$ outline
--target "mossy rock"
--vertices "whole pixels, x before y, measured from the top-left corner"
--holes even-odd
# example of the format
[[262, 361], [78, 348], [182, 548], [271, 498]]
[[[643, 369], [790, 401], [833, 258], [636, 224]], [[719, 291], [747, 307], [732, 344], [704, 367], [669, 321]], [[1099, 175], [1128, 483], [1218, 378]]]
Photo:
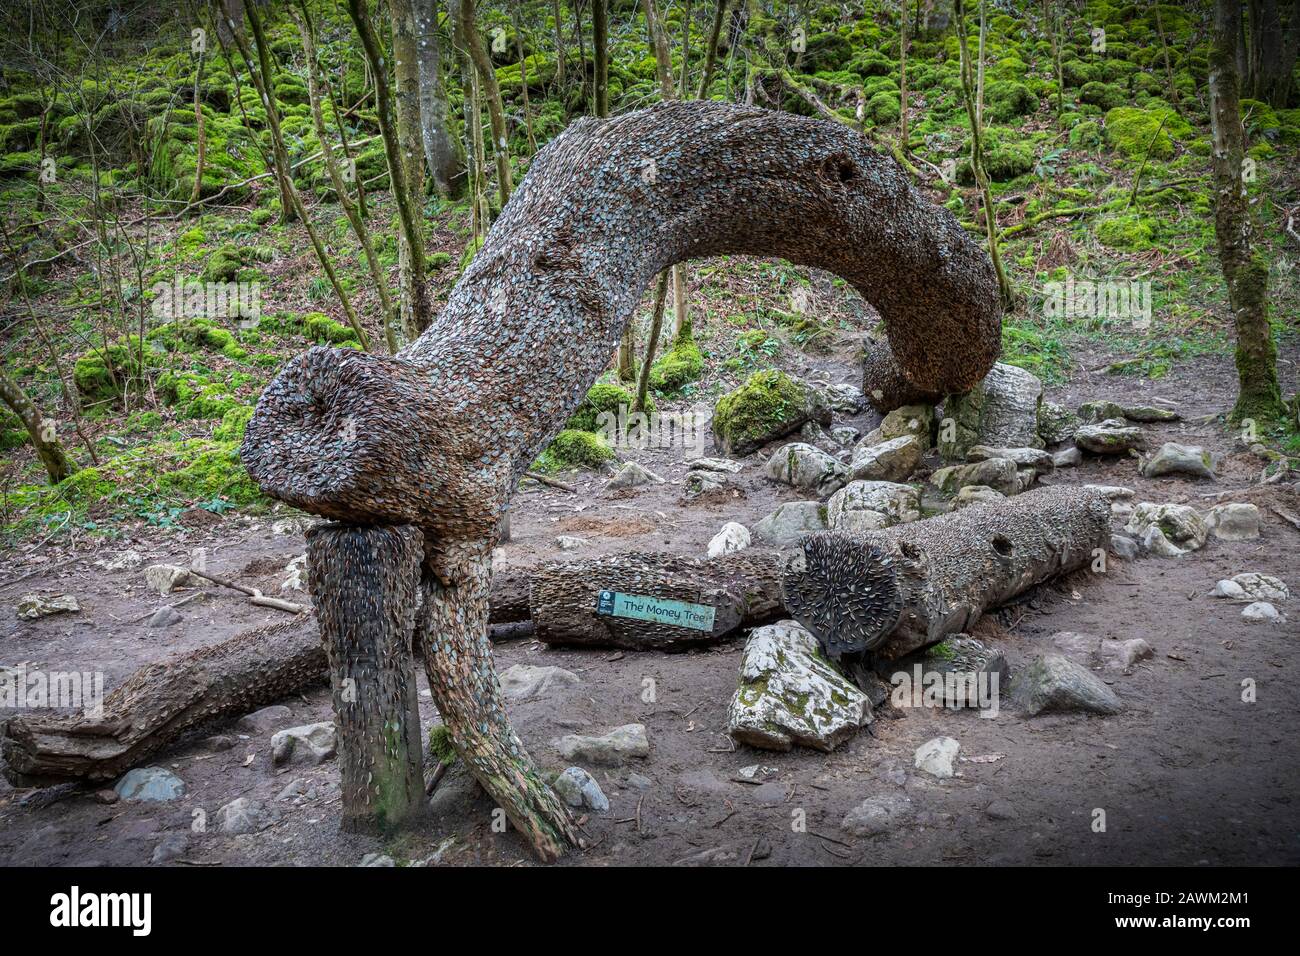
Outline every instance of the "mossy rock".
[[240, 271], [246, 264], [239, 248], [232, 244], [224, 244], [211, 254], [205, 264], [202, 274], [203, 280], [209, 282], [230, 282], [235, 280]]
[[214, 440], [238, 443], [242, 443], [247, 425], [254, 411], [254, 407], [250, 405], [241, 405], [230, 409], [223, 415], [220, 423], [213, 431]]
[[313, 312], [302, 315], [301, 326], [305, 337], [319, 344], [360, 346], [360, 341], [355, 330], [350, 326], [336, 321], [323, 313]]
[[129, 336], [104, 347], [92, 348], [77, 358], [74, 364], [73, 377], [78, 391], [86, 398], [92, 401], [110, 401], [121, 397], [128, 382], [139, 381], [143, 376], [149, 360], [148, 350], [143, 348], [139, 336]]
[[1038, 107], [1038, 100], [1024, 83], [1008, 80], [997, 80], [987, 84], [985, 91], [987, 113], [994, 122], [1008, 122], [1017, 117], [1032, 114]]
[[[1124, 156], [1139, 157], [1145, 154], [1150, 146], [1150, 158], [1167, 159], [1174, 155], [1175, 136], [1180, 136], [1190, 132], [1190, 126], [1171, 109], [1141, 109], [1130, 107], [1117, 107], [1107, 112], [1105, 118], [1105, 137], [1108, 144]], [[1162, 118], [1165, 125], [1161, 129]]]
[[[990, 128], [986, 135], [984, 154], [985, 172], [991, 182], [1007, 182], [1033, 170], [1035, 163], [1034, 149], [1029, 142], [1005, 142], [1005, 134]], [[975, 181], [968, 148], [967, 154], [958, 164], [956, 170], [957, 181], [964, 185], [973, 185]]]
[[[624, 414], [630, 413], [635, 397], [631, 391], [619, 385], [599, 382], [591, 387], [584, 398], [566, 424], [566, 429], [594, 433], [599, 433], [603, 431], [600, 420], [602, 414], [608, 413], [618, 419], [621, 408]], [[647, 394], [645, 412], [649, 413], [655, 410], [653, 398]]]
[[1105, 112], [1128, 103], [1128, 95], [1126, 91], [1113, 84], [1094, 81], [1085, 84], [1080, 90], [1078, 97], [1080, 102], [1096, 106]]
[[680, 391], [683, 387], [699, 378], [703, 371], [704, 365], [703, 356], [689, 329], [683, 329], [674, 342], [672, 348], [661, 357], [655, 360], [650, 371], [650, 386], [660, 392], [669, 393]]
[[885, 90], [877, 93], [868, 100], [864, 113], [865, 117], [878, 125], [887, 125], [899, 122], [901, 113], [900, 98], [898, 93]]
[[1081, 150], [1090, 150], [1098, 148], [1102, 143], [1101, 127], [1096, 121], [1086, 120], [1077, 124], [1069, 132], [1069, 144], [1072, 149]]
[[830, 416], [820, 397], [812, 387], [778, 370], [765, 370], [754, 373], [738, 388], [722, 396], [715, 405], [712, 426], [719, 448], [726, 454], [748, 454], [766, 443], [791, 433], [810, 420], [817, 420], [823, 424], [829, 424]]
[[590, 431], [571, 429], [565, 429], [558, 434], [544, 453], [538, 465], [543, 470], [552, 470], [568, 467], [586, 467], [599, 470], [617, 457], [605, 438]]

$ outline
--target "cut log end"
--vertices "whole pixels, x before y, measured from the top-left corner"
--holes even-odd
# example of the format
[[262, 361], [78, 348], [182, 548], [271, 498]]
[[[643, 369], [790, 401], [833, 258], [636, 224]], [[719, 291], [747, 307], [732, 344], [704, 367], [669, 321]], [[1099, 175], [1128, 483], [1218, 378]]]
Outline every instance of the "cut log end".
[[878, 547], [856, 535], [820, 531], [804, 537], [799, 550], [790, 555], [785, 566], [782, 583], [785, 607], [791, 616], [816, 636], [828, 656], [837, 660], [843, 655], [873, 650], [883, 642], [898, 623], [903, 609], [903, 598], [894, 561]]

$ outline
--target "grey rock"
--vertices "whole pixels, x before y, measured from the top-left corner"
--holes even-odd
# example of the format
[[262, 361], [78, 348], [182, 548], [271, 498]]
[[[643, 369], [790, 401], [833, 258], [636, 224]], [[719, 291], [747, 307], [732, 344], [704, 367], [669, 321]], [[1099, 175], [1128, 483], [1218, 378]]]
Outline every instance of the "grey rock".
[[81, 610], [78, 601], [74, 596], [67, 594], [61, 594], [46, 598], [35, 594], [29, 594], [21, 597], [16, 606], [16, 613], [18, 618], [24, 620], [33, 620], [61, 613], [77, 612]]
[[1242, 618], [1250, 623], [1285, 623], [1286, 617], [1271, 603], [1262, 601], [1253, 603], [1244, 608], [1241, 613]]
[[1203, 547], [1208, 535], [1208, 529], [1199, 514], [1190, 506], [1171, 503], [1159, 504], [1144, 502], [1136, 505], [1125, 527], [1126, 532], [1140, 540], [1144, 549], [1160, 557], [1177, 557]]
[[933, 429], [935, 416], [933, 406], [917, 404], [904, 406], [891, 411], [884, 416], [880, 425], [862, 439], [858, 446], [859, 450], [898, 438], [908, 436], [915, 437], [921, 444], [924, 451], [931, 447], [931, 434]]
[[711, 558], [738, 551], [743, 550], [752, 544], [752, 536], [749, 530], [743, 525], [736, 522], [727, 522], [710, 541], [707, 547], [707, 555]]
[[632, 488], [650, 484], [659, 484], [664, 483], [665, 479], [634, 461], [627, 461], [607, 483], [606, 487], [612, 489]]
[[1133, 539], [1123, 535], [1111, 534], [1109, 550], [1115, 555], [1125, 561], [1131, 561], [1136, 559], [1140, 552], [1139, 544]]
[[996, 447], [979, 444], [971, 447], [966, 454], [969, 461], [976, 462], [992, 459], [1009, 459], [1015, 463], [1018, 468], [1031, 468], [1039, 474], [1048, 474], [1055, 470], [1053, 455], [1041, 449], [1029, 447]]
[[1081, 450], [1076, 446], [1072, 446], [1060, 450], [1052, 454], [1053, 464], [1055, 468], [1064, 468], [1077, 466], [1082, 462], [1083, 458]]
[[576, 536], [561, 535], [556, 537], [555, 542], [556, 546], [562, 550], [568, 551], [579, 550], [589, 544], [586, 539]]
[[764, 470], [766, 476], [774, 480], [823, 497], [832, 494], [848, 481], [848, 472], [842, 464], [830, 455], [810, 444], [799, 442], [782, 446], [769, 460]]
[[880, 481], [854, 481], [830, 497], [826, 507], [827, 523], [832, 530], [869, 531], [918, 520], [920, 516], [920, 495], [917, 489], [909, 485]]
[[1218, 505], [1210, 509], [1204, 521], [1215, 539], [1230, 541], [1254, 540], [1260, 536], [1260, 512], [1255, 504], [1231, 502]]
[[161, 628], [171, 626], [179, 623], [183, 620], [183, 616], [170, 606], [163, 606], [153, 613], [148, 623], [148, 627], [153, 628]]
[[1125, 405], [1122, 409], [1122, 416], [1128, 420], [1143, 423], [1162, 423], [1175, 422], [1181, 420], [1181, 415], [1177, 412], [1167, 408], [1145, 405]]
[[280, 766], [290, 763], [318, 765], [335, 756], [337, 748], [337, 733], [335, 723], [331, 720], [281, 730], [273, 735], [271, 740], [273, 765]]
[[1013, 821], [1019, 818], [1019, 814], [1014, 807], [1009, 801], [1002, 799], [998, 799], [991, 802], [984, 812], [990, 819], [1000, 821]]
[[144, 564], [144, 557], [137, 551], [128, 549], [109, 558], [96, 560], [94, 564], [110, 572], [136, 571]]
[[359, 865], [361, 867], [389, 868], [396, 867], [396, 863], [392, 857], [386, 854], [372, 852], [364, 855]]
[[840, 425], [833, 427], [830, 431], [830, 436], [836, 443], [842, 446], [852, 446], [860, 439], [860, 433], [858, 429], [849, 425]]
[[705, 494], [726, 489], [733, 485], [726, 473], [707, 469], [694, 469], [687, 472], [684, 482], [685, 493], [687, 497], [698, 497]]
[[899, 686], [904, 676], [913, 687], [931, 691], [936, 697], [936, 702], [949, 709], [978, 708], [991, 702], [987, 696], [981, 701], [980, 694], [1000, 694], [1010, 675], [1009, 666], [1002, 651], [976, 638], [963, 634], [954, 634], [937, 644], [894, 661], [878, 665], [880, 675], [889, 677], [891, 686]]
[[602, 736], [568, 735], [555, 741], [556, 748], [565, 760], [578, 761], [599, 765], [620, 765], [632, 758], [646, 758], [649, 754], [649, 744], [644, 724], [628, 724], [614, 729]]
[[1199, 446], [1191, 446], [1167, 441], [1157, 452], [1141, 464], [1140, 470], [1144, 477], [1153, 478], [1168, 475], [1182, 475], [1198, 478], [1214, 479], [1213, 460], [1209, 453]]
[[798, 501], [784, 504], [758, 522], [753, 529], [754, 535], [764, 542], [777, 547], [792, 547], [804, 534], [827, 529], [827, 508], [818, 501]]
[[115, 785], [114, 790], [120, 799], [133, 802], [167, 802], [179, 799], [187, 794], [185, 782], [168, 770], [158, 767], [146, 767], [129, 770]]
[[994, 458], [970, 464], [948, 466], [936, 470], [930, 477], [930, 484], [945, 494], [952, 495], [964, 486], [979, 485], [990, 487], [1008, 497], [1019, 492], [1019, 480], [1015, 463], [1009, 459]]
[[560, 774], [554, 784], [555, 791], [566, 804], [573, 807], [580, 807], [599, 812], [609, 811], [610, 804], [596, 780], [584, 769], [577, 767], [569, 767]]
[[734, 474], [742, 470], [743, 464], [733, 460], [714, 457], [704, 457], [688, 460], [686, 464], [688, 469], [695, 470], [710, 471], [727, 474]]
[[861, 447], [856, 450], [849, 467], [851, 476], [854, 480], [900, 482], [909, 477], [920, 464], [925, 448], [921, 440], [912, 435], [904, 435], [865, 447]]
[[1039, 434], [1039, 412], [1043, 391], [1041, 381], [1031, 373], [1004, 363], [996, 363], [978, 386], [963, 395], [952, 396], [945, 401], [945, 417], [951, 421], [952, 428], [940, 428], [939, 452], [945, 460], [962, 459], [972, 445], [981, 444], [1003, 447], [1042, 447], [1043, 441]]
[[271, 705], [248, 714], [240, 718], [235, 725], [235, 729], [243, 733], [251, 735], [260, 735], [284, 724], [292, 718], [292, 711], [285, 705]]
[[1124, 419], [1124, 407], [1118, 403], [1107, 400], [1096, 400], [1082, 403], [1078, 409], [1078, 417], [1083, 424], [1095, 424], [1109, 420]]
[[188, 834], [182, 833], [170, 833], [165, 835], [152, 851], [151, 863], [155, 865], [162, 865], [184, 857], [189, 850], [190, 842]]
[[1289, 599], [1290, 593], [1286, 584], [1274, 576], [1252, 572], [1243, 572], [1229, 579], [1219, 581], [1214, 589], [1213, 596], [1251, 601], [1283, 602]]
[[542, 696], [560, 689], [580, 683], [580, 678], [575, 673], [557, 666], [538, 666], [522, 664], [516, 664], [501, 672], [500, 681], [503, 694], [508, 699], [519, 700]]
[[163, 563], [158, 563], [145, 568], [144, 577], [146, 584], [161, 595], [168, 595], [178, 588], [192, 583], [191, 573], [187, 569], [174, 565]]
[[1072, 439], [1073, 434], [1083, 422], [1074, 412], [1054, 402], [1042, 401], [1039, 413], [1039, 436], [1047, 447]]
[[1058, 654], [1044, 654], [1034, 659], [1017, 677], [1013, 685], [1013, 694], [1029, 717], [1043, 713], [1080, 711], [1108, 715], [1118, 714], [1124, 707], [1113, 691], [1099, 678], [1084, 666]]
[[1126, 454], [1132, 449], [1141, 448], [1145, 442], [1141, 429], [1127, 424], [1121, 419], [1108, 419], [1097, 424], [1081, 426], [1075, 433], [1074, 438], [1076, 445], [1084, 450], [1103, 455], [1113, 455]]
[[792, 620], [754, 629], [742, 653], [739, 687], [728, 708], [728, 732], [735, 741], [770, 750], [789, 750], [795, 744], [828, 752], [853, 735], [871, 719], [870, 705], [865, 695], [822, 656], [816, 637]]
[[832, 411], [848, 415], [854, 415], [864, 410], [868, 404], [867, 398], [860, 389], [851, 384], [833, 384], [826, 386], [823, 390], [824, 401]]
[[915, 750], [914, 757], [914, 765], [917, 769], [938, 779], [952, 778], [955, 774], [954, 765], [960, 746], [957, 740], [947, 736], [930, 739]]
[[245, 797], [240, 797], [220, 807], [215, 816], [215, 821], [218, 832], [235, 835], [240, 834], [254, 833], [275, 822], [280, 818], [279, 811], [268, 807], [256, 799]]
[[996, 490], [984, 485], [968, 485], [959, 489], [952, 499], [951, 506], [954, 511], [971, 505], [1005, 500], [1007, 496]]

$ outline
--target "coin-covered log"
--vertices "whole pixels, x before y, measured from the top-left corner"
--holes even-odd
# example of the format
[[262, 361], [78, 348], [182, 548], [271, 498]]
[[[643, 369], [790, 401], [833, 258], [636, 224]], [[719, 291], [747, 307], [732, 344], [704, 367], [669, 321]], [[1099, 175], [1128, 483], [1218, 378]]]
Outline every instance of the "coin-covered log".
[[538, 855], [549, 859], [573, 833], [566, 812], [538, 777], [493, 698], [478, 698], [460, 678], [489, 693], [496, 684], [486, 637], [491, 550], [510, 496], [524, 472], [562, 427], [604, 368], [651, 279], [678, 261], [727, 254], [776, 256], [833, 272], [850, 282], [881, 313], [888, 335], [869, 356], [881, 380], [868, 390], [879, 409], [904, 404], [919, 390], [935, 396], [966, 390], [981, 380], [1000, 350], [1000, 312], [990, 262], [948, 211], [926, 200], [892, 159], [873, 150], [861, 135], [838, 124], [772, 111], [701, 101], [668, 103], [608, 119], [577, 120], [539, 152], [434, 323], [395, 357], [318, 346], [291, 360], [261, 394], [241, 450], [244, 464], [265, 493], [312, 513], [350, 524], [411, 524], [425, 531], [428, 552], [422, 582], [429, 633], [420, 635], [439, 711], [463, 709], [467, 726], [490, 729], [452, 740], [481, 784], [533, 841]]
[[307, 531], [308, 568], [321, 638], [328, 660], [336, 722], [341, 780], [342, 828], [351, 831], [388, 831], [416, 818], [423, 804], [422, 739], [412, 650], [419, 572], [423, 557], [423, 534], [412, 526], [354, 526], [320, 523]]
[[967, 631], [983, 613], [1056, 576], [1088, 565], [1104, 553], [1109, 539], [1111, 511], [1105, 494], [1085, 487], [1040, 488], [1007, 500], [969, 506], [954, 513], [871, 532], [817, 532], [806, 536], [785, 561], [783, 591], [787, 612], [816, 636], [831, 658], [867, 654], [887, 661], [942, 640], [946, 635]]
[[74, 780], [101, 781], [115, 779], [197, 726], [232, 719], [321, 683], [327, 671], [314, 614], [304, 614], [246, 631], [226, 641], [145, 665], [104, 698], [100, 715], [22, 714], [8, 718], [0, 729], [0, 749], [5, 777], [16, 786], [37, 786]]
[[[539, 567], [531, 572], [530, 607], [537, 639], [551, 645], [613, 646], [625, 649], [675, 651], [718, 641], [781, 613], [781, 558], [777, 552], [747, 551], [705, 560], [662, 554], [623, 554]], [[602, 607], [601, 595], [608, 596]]]

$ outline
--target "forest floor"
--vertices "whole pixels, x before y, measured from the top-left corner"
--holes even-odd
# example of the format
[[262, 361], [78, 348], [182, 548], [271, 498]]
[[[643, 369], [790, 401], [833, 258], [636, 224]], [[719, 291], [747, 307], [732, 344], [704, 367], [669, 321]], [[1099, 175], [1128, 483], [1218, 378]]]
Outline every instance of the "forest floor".
[[[1253, 501], [1263, 514], [1259, 539], [1233, 543], [1212, 539], [1203, 550], [1175, 559], [1112, 560], [1106, 574], [1083, 572], [1047, 584], [981, 622], [977, 632], [1003, 649], [1013, 670], [1049, 647], [1051, 635], [1064, 631], [1147, 641], [1156, 653], [1129, 673], [1105, 677], [1126, 706], [1120, 716], [1022, 716], [1006, 705], [993, 720], [971, 711], [878, 709], [876, 722], [830, 754], [801, 749], [781, 754], [733, 745], [725, 733], [744, 638], [682, 654], [548, 648], [531, 640], [497, 645], [498, 669], [519, 663], [563, 666], [581, 680], [509, 706], [515, 727], [540, 765], [553, 774], [566, 765], [552, 742], [567, 733], [600, 733], [633, 721], [646, 725], [651, 754], [616, 768], [589, 767], [612, 806], [582, 821], [588, 848], [565, 857], [564, 864], [1300, 864], [1300, 717], [1293, 688], [1300, 679], [1300, 610], [1284, 605], [1285, 625], [1247, 625], [1238, 604], [1209, 596], [1216, 581], [1247, 570], [1273, 574], [1300, 591], [1300, 533], [1270, 509], [1300, 512], [1296, 485], [1258, 485], [1262, 463], [1210, 417], [1232, 405], [1234, 374], [1229, 354], [1200, 354], [1155, 380], [1093, 373], [1117, 357], [1093, 339], [1073, 343], [1073, 371], [1046, 396], [1069, 407], [1094, 399], [1173, 403], [1183, 422], [1143, 426], [1152, 446], [1170, 440], [1201, 445], [1221, 457], [1216, 482], [1142, 478], [1132, 458], [1094, 458], [1045, 478], [1044, 484], [1099, 483], [1133, 488], [1135, 501], [1182, 502], [1204, 509], [1220, 501]], [[516, 834], [493, 832], [490, 800], [460, 768], [443, 779], [425, 819], [409, 832], [387, 840], [341, 833], [337, 765], [273, 767], [269, 747], [273, 730], [331, 719], [329, 693], [322, 687], [284, 703], [290, 712], [262, 733], [213, 726], [153, 759], [186, 782], [186, 796], [172, 803], [104, 803], [88, 790], [41, 808], [0, 782], [0, 861], [31, 865], [145, 865], [165, 836], [180, 843], [179, 860], [196, 865], [283, 864], [356, 865], [370, 852], [398, 861], [514, 865], [532, 859]], [[281, 617], [215, 585], [159, 599], [134, 572], [108, 572], [94, 563], [128, 549], [182, 566], [202, 547], [210, 570], [278, 595], [288, 561], [305, 550], [300, 533], [272, 534], [278, 513], [217, 515], [194, 507], [167, 530], [142, 525], [123, 541], [84, 539], [61, 555], [19, 546], [8, 551], [0, 599], [12, 605], [20, 594], [74, 592], [83, 610], [30, 622], [0, 618], [0, 645], [7, 666], [103, 671], [109, 690], [145, 662], [214, 642]], [[627, 453], [669, 482], [616, 493], [595, 472], [574, 473], [577, 494], [527, 483], [513, 501], [512, 536], [500, 559], [515, 566], [632, 550], [698, 555], [726, 520], [750, 525], [799, 492], [762, 477], [763, 451], [747, 456], [733, 496], [686, 499], [680, 484], [693, 448]], [[914, 823], [873, 838], [855, 838], [839, 828], [842, 817], [864, 799], [884, 793], [905, 793], [917, 814]], [[192, 832], [192, 821], [243, 795], [270, 807], [263, 830], [239, 836]], [[845, 346], [818, 357], [787, 353], [788, 370], [824, 380], [861, 384], [853, 351]], [[938, 735], [960, 742], [956, 777], [939, 781], [913, 768], [913, 750]], [[1300, 385], [1300, 348], [1285, 342], [1279, 365], [1287, 394]], [[155, 608], [200, 593], [179, 608], [181, 623], [155, 630], [145, 623]], [[587, 539], [577, 552], [557, 548], [558, 534]], [[879, 420], [869, 411], [846, 421], [865, 431]], [[657, 685], [655, 703], [641, 700], [646, 677]], [[1241, 700], [1245, 679], [1256, 682], [1257, 701]], [[425, 724], [437, 718], [430, 698], [421, 692]]]

